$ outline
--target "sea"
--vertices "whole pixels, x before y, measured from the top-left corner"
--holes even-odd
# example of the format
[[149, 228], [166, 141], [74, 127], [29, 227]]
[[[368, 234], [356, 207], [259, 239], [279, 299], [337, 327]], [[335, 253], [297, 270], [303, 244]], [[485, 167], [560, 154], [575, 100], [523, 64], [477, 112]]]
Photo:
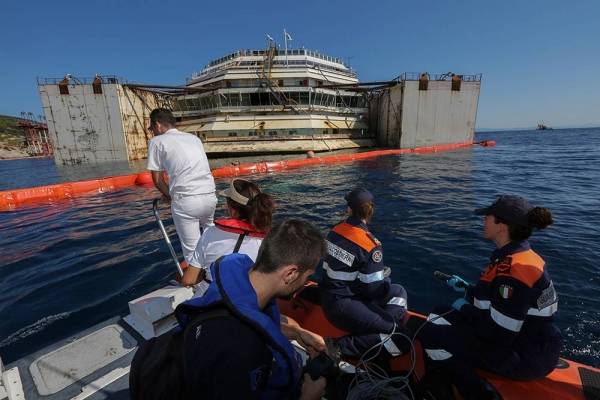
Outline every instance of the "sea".
[[[276, 199], [276, 219], [303, 218], [313, 222], [324, 232], [343, 219], [346, 207], [343, 196], [357, 185], [368, 189], [375, 195], [376, 211], [369, 228], [383, 244], [384, 261], [392, 270], [392, 279], [407, 288], [409, 308], [426, 313], [436, 306], [451, 304], [458, 295], [434, 278], [433, 271], [440, 270], [474, 282], [488, 261], [494, 245], [482, 238], [483, 219], [473, 214], [473, 209], [488, 205], [500, 194], [518, 194], [552, 211], [556, 223], [545, 230], [535, 232], [530, 241], [533, 248], [544, 258], [559, 295], [558, 325], [565, 338], [564, 357], [600, 368], [600, 128], [477, 133], [476, 140], [496, 140], [496, 147], [475, 147], [446, 152], [390, 156], [334, 165], [312, 167], [249, 177]], [[7, 363], [109, 318], [127, 313], [127, 302], [162, 286], [174, 277], [175, 268], [152, 213], [151, 203], [158, 193], [151, 187], [132, 187], [126, 189], [0, 213], [0, 357]], [[63, 167], [55, 166], [52, 159], [0, 160], [0, 190], [127, 173], [144, 169], [143, 163]], [[161, 213], [176, 248], [180, 251], [168, 208], [162, 208]], [[225, 214], [224, 203], [220, 199], [217, 216]], [[217, 188], [224, 188], [229, 181], [217, 180]]]

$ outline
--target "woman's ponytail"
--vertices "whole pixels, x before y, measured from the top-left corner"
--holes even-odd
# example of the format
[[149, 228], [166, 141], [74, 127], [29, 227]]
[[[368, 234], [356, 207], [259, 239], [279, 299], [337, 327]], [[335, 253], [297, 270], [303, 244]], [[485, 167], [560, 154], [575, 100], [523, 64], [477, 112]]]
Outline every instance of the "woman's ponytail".
[[539, 229], [543, 229], [554, 223], [553, 218], [551, 213], [549, 209], [541, 207], [535, 207], [528, 213], [529, 225], [534, 228]]
[[232, 209], [236, 210], [240, 219], [245, 220], [253, 226], [258, 231], [267, 233], [271, 228], [272, 222], [272, 216], [275, 206], [273, 199], [270, 195], [261, 192], [259, 187], [255, 183], [241, 179], [235, 179], [232, 184], [237, 192], [248, 199], [248, 203], [243, 205], [227, 197], [227, 203]]
[[271, 229], [272, 221], [272, 216], [275, 206], [274, 202], [271, 196], [265, 193], [260, 192], [250, 199], [248, 206], [250, 207], [249, 212], [249, 221], [258, 231], [267, 232]]

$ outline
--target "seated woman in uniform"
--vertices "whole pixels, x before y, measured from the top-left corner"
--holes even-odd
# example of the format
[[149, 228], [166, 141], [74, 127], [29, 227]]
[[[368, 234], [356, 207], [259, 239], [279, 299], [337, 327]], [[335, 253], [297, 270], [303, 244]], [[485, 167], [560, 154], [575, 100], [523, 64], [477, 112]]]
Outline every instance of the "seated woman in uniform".
[[484, 216], [483, 236], [496, 245], [487, 267], [482, 273], [476, 285], [472, 286], [456, 275], [446, 282], [457, 291], [465, 294], [464, 298], [458, 298], [450, 308], [436, 309], [419, 335], [427, 357], [430, 371], [439, 371], [450, 379], [465, 399], [493, 399], [498, 397], [492, 388], [473, 371], [476, 367], [516, 380], [531, 380], [543, 377], [551, 372], [557, 364], [562, 346], [562, 338], [560, 332], [554, 324], [554, 315], [557, 310], [557, 295], [543, 259], [531, 249], [528, 239], [534, 228], [543, 229], [553, 223], [551, 212], [547, 208], [533, 207], [525, 198], [505, 194], [489, 207], [475, 210], [476, 214]]
[[[222, 256], [236, 252], [248, 255], [251, 259], [255, 261], [263, 239], [271, 228], [273, 213], [275, 206], [271, 196], [262, 192], [255, 183], [241, 179], [233, 179], [229, 188], [218, 193], [226, 199], [229, 218], [222, 218], [215, 220], [215, 225], [206, 229], [198, 243], [181, 280], [182, 285], [196, 285], [194, 297], [199, 297], [203, 295], [212, 279], [210, 271], [211, 264]], [[292, 318], [282, 315], [282, 332], [291, 340], [296, 340], [306, 348], [317, 351], [324, 350], [324, 341], [322, 337], [304, 329]]]
[[389, 276], [389, 268], [384, 266], [381, 243], [369, 232], [367, 225], [374, 212], [374, 198], [370, 192], [361, 188], [356, 188], [346, 195], [348, 217], [345, 221], [334, 226], [327, 236], [327, 246], [328, 254], [323, 264], [324, 273], [320, 286], [323, 311], [330, 322], [351, 335], [331, 341], [333, 347], [327, 350], [345, 357], [360, 358], [364, 352], [381, 343], [385, 350], [380, 353], [383, 357], [388, 358], [400, 355], [409, 343], [399, 335], [388, 336], [394, 332], [403, 332], [403, 321], [407, 308], [407, 294], [403, 287], [397, 284], [392, 284]]

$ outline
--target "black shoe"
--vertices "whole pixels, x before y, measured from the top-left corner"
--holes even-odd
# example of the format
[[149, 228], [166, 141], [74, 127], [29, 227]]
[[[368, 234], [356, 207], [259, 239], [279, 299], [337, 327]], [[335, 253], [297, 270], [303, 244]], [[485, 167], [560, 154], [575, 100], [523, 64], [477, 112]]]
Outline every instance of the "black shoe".
[[413, 389], [415, 390], [416, 398], [420, 398], [428, 400], [454, 400], [454, 392], [449, 374], [446, 370], [430, 368], [420, 381], [415, 384]]

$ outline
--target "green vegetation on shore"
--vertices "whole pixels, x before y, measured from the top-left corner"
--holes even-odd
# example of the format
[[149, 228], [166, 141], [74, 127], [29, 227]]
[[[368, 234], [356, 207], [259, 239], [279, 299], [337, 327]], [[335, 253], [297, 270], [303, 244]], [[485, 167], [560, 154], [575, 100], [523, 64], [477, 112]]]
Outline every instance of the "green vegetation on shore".
[[18, 125], [18, 118], [9, 116], [0, 115], [0, 144], [2, 145], [16, 147], [22, 147], [24, 144], [24, 135], [21, 129]]

